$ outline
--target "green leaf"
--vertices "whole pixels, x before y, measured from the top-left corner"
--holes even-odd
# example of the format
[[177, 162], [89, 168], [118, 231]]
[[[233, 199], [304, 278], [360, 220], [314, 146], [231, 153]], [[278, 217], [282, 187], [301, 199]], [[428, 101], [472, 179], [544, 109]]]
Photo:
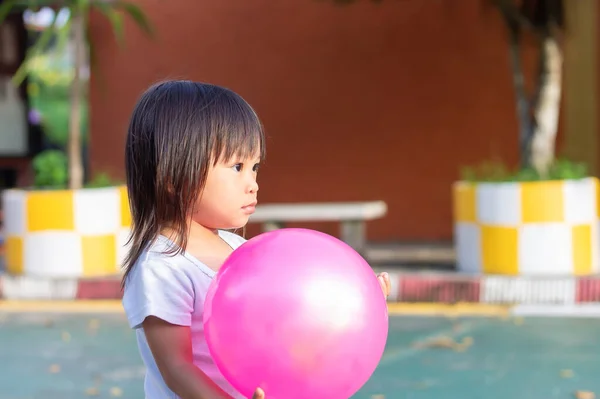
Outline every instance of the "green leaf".
[[68, 160], [66, 154], [59, 150], [45, 150], [34, 157], [32, 164], [34, 171], [34, 186], [41, 188], [62, 188], [66, 186], [68, 179]]
[[8, 0], [0, 2], [0, 22], [2, 22], [6, 16], [12, 12], [16, 11], [21, 12], [28, 9], [33, 11], [37, 11], [43, 7], [51, 6], [56, 5], [56, 0]]
[[150, 36], [154, 36], [154, 29], [149, 20], [144, 13], [141, 8], [134, 4], [123, 1], [116, 1], [108, 3], [100, 1], [96, 1], [91, 4], [97, 9], [108, 19], [111, 24], [112, 29], [118, 42], [121, 46], [125, 44], [124, 37], [124, 15], [129, 15], [140, 29]]
[[123, 1], [116, 1], [113, 6], [124, 10], [141, 29], [148, 35], [153, 36], [154, 34], [154, 28], [145, 14], [140, 7], [132, 3]]
[[54, 13], [53, 19], [49, 27], [44, 30], [39, 38], [33, 46], [28, 50], [26, 54], [25, 59], [21, 64], [18, 69], [13, 76], [12, 80], [15, 85], [20, 85], [24, 80], [27, 75], [30, 60], [37, 55], [42, 53], [52, 37], [56, 32], [56, 24], [58, 17], [58, 13]]
[[114, 33], [118, 43], [122, 46], [124, 45], [124, 20], [123, 16], [116, 10], [114, 4], [110, 3], [99, 2], [95, 2], [94, 7], [102, 13], [110, 22], [113, 33]]
[[13, 10], [18, 2], [15, 0], [7, 0], [0, 4], [0, 23], [2, 23]]
[[74, 4], [74, 7], [81, 11], [89, 10], [92, 4], [92, 1], [90, 0], [72, 0]]
[[548, 176], [541, 176], [533, 167], [525, 168], [521, 168], [511, 171], [505, 164], [495, 161], [492, 162], [488, 161], [482, 163], [478, 166], [474, 166], [463, 167], [461, 171], [461, 179], [466, 181], [475, 182], [498, 182], [502, 181], [515, 182], [547, 181], [550, 180], [579, 180], [590, 176], [587, 166], [583, 163], [575, 162], [565, 159], [556, 159], [551, 166], [549, 171]]
[[[56, 46], [57, 53], [62, 53], [66, 47], [70, 40], [71, 29], [72, 25], [72, 20], [70, 15], [62, 27], [60, 27], [56, 33], [57, 37], [57, 41]], [[68, 12], [71, 13], [71, 10]]]
[[94, 43], [93, 39], [92, 41], [92, 36], [91, 31], [89, 26], [86, 26], [86, 40], [88, 44], [88, 48], [89, 58], [90, 67], [95, 67], [97, 58]]

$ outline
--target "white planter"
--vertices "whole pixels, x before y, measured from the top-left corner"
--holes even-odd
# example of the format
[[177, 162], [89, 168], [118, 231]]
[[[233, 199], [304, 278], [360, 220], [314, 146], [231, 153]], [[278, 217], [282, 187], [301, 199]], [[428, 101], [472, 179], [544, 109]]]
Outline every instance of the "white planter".
[[107, 188], [72, 190], [30, 190], [12, 189], [3, 192], [4, 231], [7, 272], [11, 274], [41, 277], [95, 277], [119, 274], [131, 223], [126, 188], [120, 186]]
[[598, 181], [595, 177], [579, 180], [548, 181], [538, 182], [480, 183], [457, 182], [453, 187], [454, 201], [454, 230], [458, 269], [463, 272], [511, 275], [549, 275], [576, 276], [596, 274], [599, 270], [598, 253]]

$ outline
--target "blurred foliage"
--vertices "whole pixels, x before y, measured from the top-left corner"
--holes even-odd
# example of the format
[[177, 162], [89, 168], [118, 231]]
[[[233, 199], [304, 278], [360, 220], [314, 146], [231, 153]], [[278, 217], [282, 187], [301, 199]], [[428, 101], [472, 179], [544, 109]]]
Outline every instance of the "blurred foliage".
[[46, 150], [35, 156], [32, 163], [35, 175], [34, 180], [34, 187], [39, 188], [53, 188], [57, 189], [66, 188], [68, 180], [68, 162], [66, 154], [62, 151], [58, 150]]
[[512, 170], [502, 163], [495, 161], [486, 161], [477, 166], [471, 166], [462, 168], [461, 173], [461, 180], [471, 182], [519, 182], [536, 181], [559, 180], [576, 180], [585, 178], [590, 176], [587, 166], [583, 163], [575, 162], [562, 158], [557, 158], [551, 166], [547, 177], [542, 178], [538, 172], [532, 168], [517, 168]]
[[[41, 124], [47, 139], [52, 144], [65, 148], [68, 140], [70, 107], [70, 87], [73, 77], [73, 69], [71, 65], [66, 65], [57, 57], [50, 53], [33, 56], [27, 66], [28, 80], [28, 92], [32, 108], [41, 114]], [[84, 98], [81, 110], [81, 138], [83, 144], [87, 143], [89, 127], [89, 112], [87, 104], [87, 93], [84, 93]]]
[[60, 17], [59, 12], [55, 12], [52, 20], [48, 26], [43, 29], [34, 44], [27, 49], [26, 57], [14, 75], [13, 80], [17, 85], [23, 82], [28, 72], [28, 64], [38, 55], [46, 53], [51, 46], [62, 50], [66, 48], [73, 35], [73, 22], [76, 17], [83, 17], [83, 32], [92, 67], [95, 60], [95, 53], [93, 44], [90, 39], [91, 35], [89, 20], [89, 15], [93, 10], [103, 15], [110, 24], [112, 33], [120, 46], [124, 46], [125, 20], [128, 16], [135, 24], [139, 28], [150, 37], [154, 37], [154, 28], [141, 7], [133, 2], [120, 0], [0, 0], [0, 24], [12, 13], [23, 12], [27, 10], [35, 12], [39, 11], [43, 8], [51, 8], [55, 10], [67, 10], [67, 17], [65, 21], [59, 21]]
[[87, 188], [95, 188], [112, 187], [118, 185], [125, 184], [121, 181], [112, 179], [107, 173], [99, 173], [92, 178], [85, 186]]
[[[39, 35], [27, 49], [25, 57], [12, 77], [13, 83], [20, 85], [29, 77], [28, 89], [33, 110], [41, 115], [39, 122], [46, 134], [48, 141], [69, 150], [66, 175], [69, 188], [75, 189], [83, 187], [84, 166], [80, 155], [81, 147], [87, 138], [88, 116], [87, 96], [83, 89], [86, 85], [80, 72], [87, 66], [94, 68], [96, 57], [91, 35], [90, 15], [92, 11], [99, 12], [110, 24], [111, 30], [120, 46], [124, 46], [125, 18], [129, 17], [140, 29], [153, 38], [154, 28], [140, 7], [134, 2], [121, 0], [0, 0], [0, 25], [10, 15], [31, 11], [37, 12], [43, 9], [52, 11], [52, 21], [39, 31]], [[35, 185], [61, 186], [62, 182], [63, 153], [51, 151], [39, 154]], [[64, 21], [59, 21], [62, 11], [66, 17]], [[42, 166], [52, 167], [52, 171], [48, 172]], [[29, 33], [35, 35], [34, 30]]]
[[[66, 189], [68, 181], [68, 159], [64, 151], [59, 150], [54, 149], [43, 151], [33, 158], [34, 179], [34, 187], [41, 189]], [[111, 187], [123, 184], [123, 182], [113, 179], [106, 173], [98, 173], [83, 187], [88, 188], [96, 188]]]

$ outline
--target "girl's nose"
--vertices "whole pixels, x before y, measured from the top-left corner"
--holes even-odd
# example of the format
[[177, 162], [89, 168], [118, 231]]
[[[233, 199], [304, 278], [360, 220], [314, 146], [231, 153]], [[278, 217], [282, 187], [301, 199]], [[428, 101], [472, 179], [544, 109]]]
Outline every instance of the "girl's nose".
[[258, 184], [256, 180], [257, 179], [253, 179], [249, 187], [249, 191], [250, 193], [254, 193], [258, 192], [259, 188]]

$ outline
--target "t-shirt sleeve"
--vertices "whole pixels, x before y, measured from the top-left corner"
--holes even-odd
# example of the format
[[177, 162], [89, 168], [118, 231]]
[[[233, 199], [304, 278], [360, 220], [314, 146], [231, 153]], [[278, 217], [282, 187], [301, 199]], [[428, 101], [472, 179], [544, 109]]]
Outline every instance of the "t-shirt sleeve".
[[125, 287], [123, 298], [123, 305], [131, 328], [139, 328], [144, 320], [149, 316], [154, 316], [172, 324], [184, 326], [191, 326], [191, 315], [194, 309], [194, 289], [192, 281], [185, 271], [163, 260], [151, 260], [144, 262], [138, 263], [130, 275]]

